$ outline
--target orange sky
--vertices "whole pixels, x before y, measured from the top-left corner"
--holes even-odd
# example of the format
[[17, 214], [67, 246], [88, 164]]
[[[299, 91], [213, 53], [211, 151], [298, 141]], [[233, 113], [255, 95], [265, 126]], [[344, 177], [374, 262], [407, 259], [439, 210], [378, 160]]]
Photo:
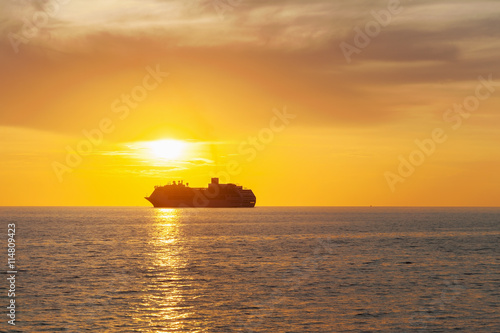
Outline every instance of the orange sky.
[[[153, 186], [182, 178], [194, 186], [205, 186], [213, 175], [254, 189], [258, 205], [500, 206], [500, 38], [500, 3], [493, 1], [355, 1], [325, 0], [264, 2], [260, 1], [199, 0], [187, 1], [49, 1], [5, 1], [1, 2], [0, 69], [0, 153], [2, 157], [0, 205], [150, 205], [143, 197], [151, 193]], [[174, 158], [162, 158], [150, 152], [148, 142], [167, 139], [184, 141], [183, 152]], [[80, 150], [78, 158], [67, 149]]]

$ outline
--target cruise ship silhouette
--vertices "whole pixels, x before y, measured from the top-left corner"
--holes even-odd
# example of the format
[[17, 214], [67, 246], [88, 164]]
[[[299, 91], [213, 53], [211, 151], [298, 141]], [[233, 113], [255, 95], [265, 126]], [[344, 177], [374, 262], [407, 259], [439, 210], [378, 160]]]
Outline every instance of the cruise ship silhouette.
[[192, 207], [254, 207], [256, 203], [256, 197], [252, 190], [244, 188], [235, 184], [220, 184], [218, 178], [212, 178], [210, 183], [207, 188], [191, 188], [188, 183], [184, 184], [183, 181], [175, 181], [163, 186], [156, 186], [153, 192], [149, 197], [145, 197], [148, 201], [152, 203], [154, 207], [163, 208]]

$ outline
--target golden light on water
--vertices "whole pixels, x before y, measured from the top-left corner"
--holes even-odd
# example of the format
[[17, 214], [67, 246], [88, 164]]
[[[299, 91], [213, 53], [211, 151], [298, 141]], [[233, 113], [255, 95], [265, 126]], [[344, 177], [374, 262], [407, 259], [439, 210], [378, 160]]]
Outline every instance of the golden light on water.
[[160, 246], [163, 244], [168, 244], [175, 243], [177, 239], [179, 212], [177, 209], [162, 208], [162, 209], [155, 210], [156, 219], [157, 223], [155, 223], [156, 233], [155, 241], [158, 246]]
[[[155, 246], [160, 247], [166, 244], [171, 244], [175, 243], [178, 239], [179, 215], [179, 210], [174, 208], [163, 208], [154, 210], [155, 218], [154, 230], [152, 240]], [[172, 259], [169, 257], [161, 257], [164, 259]], [[164, 250], [160, 252], [164, 255]]]
[[[150, 248], [154, 250], [150, 254], [150, 258], [147, 269], [150, 274], [148, 288], [154, 288], [145, 293], [140, 307], [136, 309], [137, 313], [144, 311], [148, 313], [155, 313], [154, 320], [148, 320], [147, 325], [154, 326], [156, 332], [162, 332], [157, 327], [168, 327], [173, 330], [180, 330], [185, 329], [183, 319], [193, 314], [181, 306], [186, 300], [188, 296], [185, 293], [185, 288], [189, 283], [181, 273], [187, 266], [187, 261], [185, 251], [181, 237], [180, 230], [181, 223], [180, 219], [182, 212], [178, 209], [154, 209], [154, 223], [151, 225], [149, 241]], [[143, 323], [144, 317], [138, 316], [133, 319]]]
[[[155, 225], [172, 225], [172, 223], [178, 220], [179, 214], [179, 210], [174, 208], [160, 208], [154, 210], [156, 220], [157, 224]], [[167, 224], [162, 224], [162, 223], [166, 223]]]

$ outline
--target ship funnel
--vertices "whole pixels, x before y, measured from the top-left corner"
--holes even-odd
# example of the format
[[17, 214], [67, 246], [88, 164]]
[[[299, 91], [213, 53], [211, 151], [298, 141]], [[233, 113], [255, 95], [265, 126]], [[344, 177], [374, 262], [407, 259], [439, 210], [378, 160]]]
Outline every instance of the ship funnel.
[[219, 178], [211, 178], [211, 183], [214, 184], [219, 184]]

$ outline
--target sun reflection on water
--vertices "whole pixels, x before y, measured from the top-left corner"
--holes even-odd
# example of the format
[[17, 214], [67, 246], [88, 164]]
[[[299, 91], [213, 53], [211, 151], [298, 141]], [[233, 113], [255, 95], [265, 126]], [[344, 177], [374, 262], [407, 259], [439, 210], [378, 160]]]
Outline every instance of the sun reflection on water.
[[180, 213], [178, 209], [170, 209], [165, 208], [161, 209], [155, 209], [155, 222], [153, 226], [155, 230], [154, 235], [155, 237], [149, 242], [153, 242], [152, 246], [157, 246], [160, 244], [171, 244], [175, 243], [178, 239], [178, 235], [179, 217]]
[[174, 330], [183, 329], [185, 325], [184, 318], [192, 315], [191, 307], [187, 305], [189, 298], [185, 291], [191, 289], [190, 278], [186, 273], [188, 263], [181, 232], [181, 209], [154, 209], [154, 221], [151, 226], [148, 244], [152, 251], [147, 269], [147, 276], [149, 280], [144, 291], [140, 309], [138, 309], [142, 314], [141, 318], [136, 318], [159, 333], [163, 329]]

